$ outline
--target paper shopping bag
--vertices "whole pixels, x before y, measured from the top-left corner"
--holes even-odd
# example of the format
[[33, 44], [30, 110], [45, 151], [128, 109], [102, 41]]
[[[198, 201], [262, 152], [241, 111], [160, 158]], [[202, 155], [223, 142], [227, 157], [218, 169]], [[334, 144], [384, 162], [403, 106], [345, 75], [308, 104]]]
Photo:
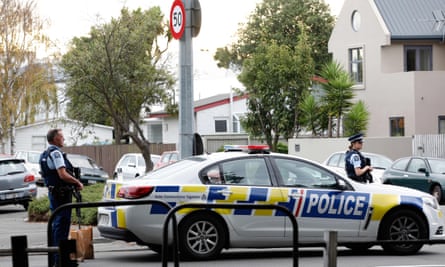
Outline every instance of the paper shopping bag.
[[85, 259], [94, 259], [93, 235], [93, 230], [92, 226], [89, 226], [78, 229], [71, 229], [70, 234], [70, 239], [75, 239], [76, 241], [76, 256], [78, 261], [82, 261]]

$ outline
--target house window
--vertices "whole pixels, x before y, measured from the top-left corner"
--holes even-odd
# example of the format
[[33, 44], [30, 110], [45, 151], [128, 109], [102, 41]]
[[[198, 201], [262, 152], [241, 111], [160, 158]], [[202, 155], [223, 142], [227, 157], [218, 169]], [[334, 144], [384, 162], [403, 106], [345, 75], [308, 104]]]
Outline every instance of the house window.
[[445, 134], [445, 116], [439, 116], [438, 118], [439, 130], [439, 134]]
[[405, 46], [405, 64], [404, 68], [406, 72], [411, 71], [432, 71], [432, 46]]
[[363, 84], [363, 47], [359, 47], [357, 48], [350, 48], [349, 51], [349, 71], [351, 75], [351, 77], [357, 86], [357, 84]]
[[148, 126], [148, 136], [150, 137], [150, 141], [153, 143], [162, 143], [162, 125], [160, 124], [151, 124], [149, 125]]
[[215, 121], [215, 132], [227, 132], [227, 120], [218, 119], [216, 120]]
[[404, 118], [402, 117], [394, 117], [390, 118], [390, 136], [404, 136]]

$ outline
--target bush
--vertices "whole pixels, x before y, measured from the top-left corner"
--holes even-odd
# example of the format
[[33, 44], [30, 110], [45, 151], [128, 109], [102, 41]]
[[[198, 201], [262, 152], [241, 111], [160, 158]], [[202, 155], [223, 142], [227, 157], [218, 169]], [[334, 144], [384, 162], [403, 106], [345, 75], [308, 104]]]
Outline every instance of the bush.
[[[43, 196], [30, 202], [28, 210], [28, 221], [33, 222], [37, 222], [48, 221], [51, 214], [49, 208], [49, 200], [47, 196]], [[85, 186], [81, 193], [82, 198], [82, 202], [96, 202], [101, 200], [103, 193], [104, 185], [103, 183], [93, 184], [94, 185]], [[96, 207], [92, 208], [84, 208], [80, 209], [81, 215], [81, 223], [87, 225], [97, 225], [97, 208]], [[76, 209], [72, 209], [72, 223], [78, 223], [78, 219], [76, 215]], [[73, 202], [77, 201], [73, 197]]]

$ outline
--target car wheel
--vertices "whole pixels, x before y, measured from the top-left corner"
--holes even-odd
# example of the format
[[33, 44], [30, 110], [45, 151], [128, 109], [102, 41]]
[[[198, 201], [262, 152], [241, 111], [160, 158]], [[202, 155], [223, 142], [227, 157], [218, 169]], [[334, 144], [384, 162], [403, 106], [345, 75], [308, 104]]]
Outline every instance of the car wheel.
[[439, 203], [441, 202], [442, 198], [442, 190], [441, 186], [436, 184], [436, 185], [433, 186], [430, 193], [431, 193], [431, 195], [435, 197]]
[[[427, 226], [423, 218], [420, 217], [416, 212], [409, 210], [400, 210], [391, 214], [382, 222], [381, 231], [381, 241], [390, 240], [400, 241], [407, 240], [412, 240], [427, 239]], [[408, 255], [416, 253], [423, 247], [423, 243], [399, 244], [385, 243], [381, 245], [385, 251], [401, 255]]]
[[185, 218], [180, 224], [179, 230], [180, 250], [181, 256], [188, 259], [197, 259], [201, 260], [206, 259], [214, 259], [219, 255], [226, 242], [226, 235], [223, 224], [220, 219], [210, 215], [200, 213], [196, 214], [193, 214]]

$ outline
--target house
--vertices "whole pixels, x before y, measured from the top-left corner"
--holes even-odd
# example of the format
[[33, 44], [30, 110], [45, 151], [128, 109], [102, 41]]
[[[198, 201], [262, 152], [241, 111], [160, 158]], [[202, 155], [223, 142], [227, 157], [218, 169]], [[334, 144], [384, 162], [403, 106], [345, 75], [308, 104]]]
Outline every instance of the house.
[[345, 0], [330, 38], [328, 48], [334, 59], [350, 72], [355, 82], [354, 89], [356, 100], [363, 100], [371, 114], [366, 135], [374, 137], [411, 136], [418, 134], [440, 134], [445, 133], [445, 106], [443, 102], [445, 98], [445, 26], [445, 0]]
[[[241, 96], [226, 93], [213, 96], [200, 100], [194, 101], [194, 117], [195, 131], [201, 135], [231, 134], [236, 133], [245, 133], [240, 124], [240, 120], [247, 111], [246, 101], [247, 96]], [[150, 113], [144, 121], [147, 126], [148, 136], [152, 143], [177, 143], [179, 138], [179, 122], [177, 117], [169, 115], [164, 111]]]
[[[86, 127], [84, 127], [82, 123], [74, 120], [66, 119], [53, 119], [55, 120], [43, 121], [38, 122], [28, 125], [15, 128], [15, 151], [24, 150], [32, 150], [43, 151], [48, 145], [46, 135], [49, 129], [54, 128], [61, 128], [63, 131], [65, 139], [64, 146], [74, 146], [100, 144], [111, 144], [113, 140], [112, 131], [113, 133], [113, 127], [95, 124], [91, 124]], [[8, 154], [10, 150], [10, 138], [5, 143], [5, 150]]]

